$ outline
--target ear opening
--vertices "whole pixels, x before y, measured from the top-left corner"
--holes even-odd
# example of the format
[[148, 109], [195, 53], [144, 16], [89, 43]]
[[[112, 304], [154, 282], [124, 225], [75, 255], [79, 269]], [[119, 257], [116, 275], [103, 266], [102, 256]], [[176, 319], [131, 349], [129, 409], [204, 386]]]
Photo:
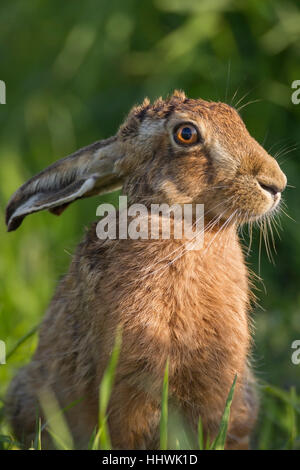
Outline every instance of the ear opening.
[[8, 231], [16, 230], [21, 224], [24, 218], [29, 214], [43, 210], [48, 210], [54, 214], [59, 215], [65, 210], [70, 203], [78, 199], [113, 191], [122, 187], [122, 180], [118, 174], [115, 165], [122, 157], [119, 147], [117, 136], [112, 138], [96, 142], [56, 162], [32, 178], [18, 189], [9, 201], [6, 211], [6, 222]]

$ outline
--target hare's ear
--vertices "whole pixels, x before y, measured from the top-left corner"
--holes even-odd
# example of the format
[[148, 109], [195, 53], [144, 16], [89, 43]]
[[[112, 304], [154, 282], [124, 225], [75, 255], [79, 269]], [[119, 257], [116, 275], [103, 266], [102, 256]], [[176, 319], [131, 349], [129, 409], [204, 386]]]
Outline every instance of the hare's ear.
[[88, 197], [117, 189], [122, 186], [122, 182], [116, 171], [115, 163], [122, 157], [117, 138], [113, 137], [106, 140], [100, 141], [81, 149], [75, 153], [56, 162], [29, 180], [16, 191], [9, 202], [6, 211], [6, 221], [8, 232], [17, 229], [28, 214], [44, 210], [48, 210], [58, 215], [73, 201], [80, 198]]

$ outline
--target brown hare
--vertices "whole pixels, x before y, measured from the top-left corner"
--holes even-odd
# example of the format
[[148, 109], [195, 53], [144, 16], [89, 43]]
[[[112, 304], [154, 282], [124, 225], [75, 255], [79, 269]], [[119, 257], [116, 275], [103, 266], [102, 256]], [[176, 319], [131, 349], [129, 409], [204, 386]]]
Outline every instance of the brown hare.
[[250, 434], [255, 422], [258, 408], [254, 380], [249, 364], [251, 342], [249, 277], [237, 233], [240, 224], [259, 219], [276, 211], [287, 180], [275, 160], [251, 137], [237, 111], [227, 104], [187, 98], [183, 92], [176, 91], [169, 99], [157, 99], [152, 105], [147, 98], [141, 106], [134, 107], [115, 136], [88, 146], [55, 163], [25, 183], [12, 197], [7, 208], [7, 230], [15, 230], [27, 214], [46, 209], [58, 215], [74, 200], [95, 195], [121, 187], [130, 204], [139, 203], [149, 208], [153, 204], [204, 204], [204, 240], [202, 249], [186, 250], [187, 239], [98, 239], [95, 223], [78, 247], [68, 272], [60, 282], [39, 331], [39, 344], [31, 363], [20, 371], [11, 384], [7, 397], [7, 410], [16, 436], [28, 445], [33, 440], [40, 392], [45, 388], [53, 391], [62, 409], [75, 401], [81, 401], [65, 413], [77, 447], [84, 448], [97, 424], [99, 384], [111, 353], [118, 324], [122, 326], [122, 346], [108, 415], [112, 444], [115, 449], [154, 449], [159, 447], [159, 427], [162, 383], [166, 362], [169, 358], [169, 402], [178, 410], [192, 429], [196, 430], [201, 416], [205, 435], [216, 436], [228, 393], [236, 374], [237, 379], [227, 439], [227, 448], [247, 449]]

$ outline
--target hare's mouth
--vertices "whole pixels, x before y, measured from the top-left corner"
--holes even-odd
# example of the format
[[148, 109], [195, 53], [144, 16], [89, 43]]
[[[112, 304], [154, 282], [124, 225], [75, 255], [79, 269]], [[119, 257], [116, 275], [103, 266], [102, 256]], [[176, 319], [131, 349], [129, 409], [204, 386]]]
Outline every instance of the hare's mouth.
[[276, 213], [280, 212], [280, 207], [281, 195], [279, 195], [273, 202], [269, 204], [269, 207], [262, 211], [257, 213], [256, 212], [248, 213], [248, 217], [247, 218], [246, 223], [252, 222], [256, 222], [261, 220], [264, 219], [272, 218]]
[[228, 207], [225, 218], [228, 218], [228, 214], [235, 212], [235, 221], [240, 225], [241, 225], [257, 221], [271, 217], [272, 218], [274, 214], [280, 211], [281, 201], [281, 192], [272, 193], [268, 190], [261, 188], [261, 192], [264, 194], [256, 194], [255, 202], [243, 200], [239, 201], [235, 201], [237, 205], [233, 204], [229, 209]]
[[281, 198], [281, 192], [282, 192], [280, 188], [274, 184], [266, 184], [263, 182], [257, 179], [257, 183], [260, 190], [263, 194], [266, 199], [267, 205], [266, 209], [262, 215], [266, 215], [270, 214], [275, 210], [280, 202]]

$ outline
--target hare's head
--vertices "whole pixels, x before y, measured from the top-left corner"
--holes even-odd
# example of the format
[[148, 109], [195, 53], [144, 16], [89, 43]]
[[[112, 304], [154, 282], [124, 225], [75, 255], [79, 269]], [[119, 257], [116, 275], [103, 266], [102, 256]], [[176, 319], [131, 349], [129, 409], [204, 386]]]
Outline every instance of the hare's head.
[[151, 105], [148, 99], [131, 111], [115, 137], [93, 144], [55, 163], [25, 183], [13, 196], [7, 208], [7, 220], [8, 230], [16, 229], [27, 214], [46, 209], [58, 215], [74, 200], [122, 187], [130, 202], [141, 202], [148, 206], [153, 203], [183, 204], [188, 203], [203, 203], [209, 218], [216, 217], [227, 219], [234, 214], [236, 220], [244, 221], [257, 219], [277, 208], [287, 179], [275, 160], [251, 137], [236, 110], [227, 104], [210, 102], [199, 99], [189, 99], [181, 92], [175, 92], [168, 100], [159, 99]]

